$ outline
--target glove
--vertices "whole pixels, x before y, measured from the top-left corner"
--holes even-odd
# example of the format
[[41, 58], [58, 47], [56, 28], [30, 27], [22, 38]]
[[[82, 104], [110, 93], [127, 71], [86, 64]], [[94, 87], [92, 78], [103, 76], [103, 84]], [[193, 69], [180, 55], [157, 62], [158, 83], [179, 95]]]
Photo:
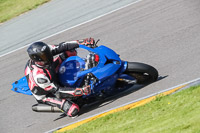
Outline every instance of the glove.
[[91, 89], [90, 85], [80, 88], [77, 88], [74, 93], [74, 96], [78, 96], [87, 95], [91, 94]]
[[94, 38], [90, 38], [92, 37], [81, 40], [77, 40], [78, 43], [89, 47], [93, 48], [97, 47], [95, 46], [95, 42]]

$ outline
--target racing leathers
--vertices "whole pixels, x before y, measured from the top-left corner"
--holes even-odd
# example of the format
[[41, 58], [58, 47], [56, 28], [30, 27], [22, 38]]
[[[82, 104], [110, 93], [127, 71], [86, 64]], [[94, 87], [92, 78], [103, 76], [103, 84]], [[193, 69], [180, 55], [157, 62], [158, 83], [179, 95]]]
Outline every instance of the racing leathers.
[[74, 49], [78, 47], [79, 47], [78, 41], [70, 41], [72, 42], [67, 42], [61, 43], [58, 45], [49, 45], [50, 49], [51, 47], [51, 52], [54, 58], [53, 57], [53, 62], [51, 65], [47, 66], [44, 67], [37, 64], [32, 60], [28, 60], [27, 64], [25, 68], [25, 73], [28, 83], [30, 89], [33, 95], [39, 103], [44, 103], [52, 106], [56, 106], [63, 111], [69, 116], [76, 116], [80, 110], [78, 105], [69, 100], [66, 100], [66, 98], [62, 98], [61, 96], [56, 94], [65, 93], [65, 97], [74, 97], [83, 95], [87, 95], [91, 91], [88, 91], [89, 87], [81, 88], [63, 87], [59, 85], [58, 79], [57, 75], [59, 67], [63, 60], [70, 56], [72, 56], [76, 55], [76, 51]]

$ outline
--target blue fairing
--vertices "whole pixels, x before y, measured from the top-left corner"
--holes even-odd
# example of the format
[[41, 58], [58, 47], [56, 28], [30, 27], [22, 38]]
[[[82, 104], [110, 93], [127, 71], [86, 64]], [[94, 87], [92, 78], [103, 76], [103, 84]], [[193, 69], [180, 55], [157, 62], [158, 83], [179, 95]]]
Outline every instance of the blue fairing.
[[16, 91], [15, 92], [24, 94], [28, 95], [32, 95], [31, 90], [29, 89], [27, 80], [25, 76], [11, 85], [14, 87], [10, 90]]
[[102, 45], [98, 47], [93, 50], [97, 51], [95, 52], [101, 55], [102, 57], [103, 55], [105, 59], [106, 58], [109, 60], [121, 61], [121, 59], [120, 59], [118, 54], [115, 53], [117, 52], [115, 52], [111, 49]]
[[100, 46], [94, 49], [87, 47], [83, 45], [80, 45], [80, 48], [85, 49], [94, 53], [98, 55], [100, 59], [98, 65], [94, 67], [87, 70], [84, 70], [85, 66], [85, 61], [81, 58], [77, 56], [70, 57], [64, 61], [61, 65], [59, 74], [59, 78], [61, 82], [64, 86], [68, 86], [79, 87], [80, 83], [83, 79], [84, 76], [88, 73], [93, 73], [97, 79], [101, 82], [102, 82], [108, 78], [109, 77], [115, 74], [120, 68], [121, 72], [125, 70], [121, 69], [122, 63], [118, 55], [112, 50], [104, 46]]
[[120, 67], [120, 65], [116, 64], [106, 64], [106, 65], [102, 67], [102, 68], [97, 70], [93, 72], [92, 73], [101, 81], [103, 81], [109, 77], [116, 73], [116, 72]]

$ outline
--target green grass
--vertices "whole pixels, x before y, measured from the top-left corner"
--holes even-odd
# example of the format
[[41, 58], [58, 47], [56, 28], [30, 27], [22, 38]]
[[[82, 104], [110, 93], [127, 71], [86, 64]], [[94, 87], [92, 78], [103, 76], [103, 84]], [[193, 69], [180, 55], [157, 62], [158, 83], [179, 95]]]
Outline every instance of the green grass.
[[47, 2], [51, 0], [0, 0], [0, 23], [4, 22], [23, 13], [33, 9], [37, 7], [42, 4]]
[[174, 94], [157, 98], [149, 103], [143, 106], [138, 107], [131, 110], [124, 111], [105, 116], [96, 120], [82, 125], [74, 129], [66, 132], [69, 133], [200, 133], [200, 87], [193, 87]]

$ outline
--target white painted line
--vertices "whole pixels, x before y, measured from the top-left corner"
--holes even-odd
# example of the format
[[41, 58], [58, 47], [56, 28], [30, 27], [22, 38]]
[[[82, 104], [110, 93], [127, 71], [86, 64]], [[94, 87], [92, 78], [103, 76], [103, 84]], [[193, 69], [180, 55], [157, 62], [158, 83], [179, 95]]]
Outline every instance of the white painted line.
[[[63, 30], [51, 35], [46, 37], [39, 40], [37, 41], [41, 41], [49, 38], [56, 35], [66, 31], [82, 25], [90, 22], [100, 18], [104, 16], [108, 15], [122, 9], [137, 3], [142, 1], [144, 0], [139, 0], [135, 1], [131, 3], [116, 9], [104, 14], [92, 19], [76, 25], [69, 28]], [[26, 47], [30, 45], [31, 44], [33, 44], [31, 43], [29, 44], [27, 44], [27, 45], [14, 50], [2, 55], [0, 55], [0, 58], [6, 55], [10, 54]]]

